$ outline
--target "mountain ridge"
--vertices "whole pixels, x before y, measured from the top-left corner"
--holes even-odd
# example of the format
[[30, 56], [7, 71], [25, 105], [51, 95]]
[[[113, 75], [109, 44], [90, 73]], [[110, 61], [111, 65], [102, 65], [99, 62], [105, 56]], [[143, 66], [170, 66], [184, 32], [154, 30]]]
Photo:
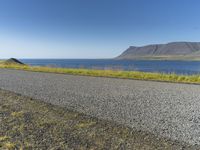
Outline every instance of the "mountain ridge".
[[153, 44], [142, 46], [131, 46], [120, 55], [115, 59], [134, 59], [159, 57], [167, 58], [180, 57], [180, 59], [186, 57], [192, 57], [199, 55], [200, 57], [200, 42], [169, 42], [171, 43], [163, 44]]

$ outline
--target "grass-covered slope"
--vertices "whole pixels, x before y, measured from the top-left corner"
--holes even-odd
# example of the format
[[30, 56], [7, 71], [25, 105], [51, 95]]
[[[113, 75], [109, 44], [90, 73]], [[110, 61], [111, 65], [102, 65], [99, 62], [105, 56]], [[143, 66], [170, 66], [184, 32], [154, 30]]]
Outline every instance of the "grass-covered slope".
[[140, 131], [136, 131], [133, 129], [107, 121], [94, 118], [56, 106], [55, 106], [36, 100], [7, 91], [0, 90], [0, 149], [5, 150], [44, 150], [50, 149], [53, 150], [67, 150], [74, 149], [78, 150], [107, 149], [111, 150], [118, 149], [151, 150], [160, 149], [164, 150], [175, 149], [196, 149], [186, 144], [157, 137], [152, 134]]
[[39, 66], [35, 67], [26, 65], [10, 63], [10, 64], [2, 62], [0, 62], [0, 68], [4, 68], [15, 69], [30, 71], [42, 72], [59, 73], [65, 74], [80, 75], [92, 76], [105, 77], [121, 78], [130, 79], [148, 80], [161, 81], [171, 82], [184, 83], [193, 83], [200, 84], [200, 75], [183, 75], [171, 74], [155, 73], [151, 73], [135, 71], [125, 71], [107, 70], [103, 70], [85, 69], [81, 69], [61, 68], [57, 68], [43, 67]]

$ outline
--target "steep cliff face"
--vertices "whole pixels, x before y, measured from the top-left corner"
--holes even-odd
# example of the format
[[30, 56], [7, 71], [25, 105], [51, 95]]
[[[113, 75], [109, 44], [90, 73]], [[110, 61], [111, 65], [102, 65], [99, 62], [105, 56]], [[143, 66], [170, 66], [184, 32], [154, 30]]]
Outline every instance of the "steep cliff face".
[[150, 45], [139, 47], [131, 46], [119, 56], [118, 55], [117, 59], [133, 59], [141, 57], [148, 57], [165, 56], [184, 56], [196, 54], [200, 54], [200, 42], [171, 42], [173, 43], [163, 44], [158, 44]]

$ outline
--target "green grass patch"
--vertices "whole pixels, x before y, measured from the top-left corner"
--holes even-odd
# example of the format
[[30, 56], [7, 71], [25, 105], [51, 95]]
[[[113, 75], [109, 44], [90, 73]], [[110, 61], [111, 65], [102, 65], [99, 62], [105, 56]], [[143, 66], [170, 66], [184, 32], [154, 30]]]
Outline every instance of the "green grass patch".
[[200, 75], [178, 75], [173, 73], [169, 74], [159, 73], [152, 73], [135, 71], [131, 71], [111, 70], [103, 70], [87, 69], [83, 69], [63, 68], [55, 68], [38, 66], [18, 65], [10, 63], [12, 64], [10, 64], [1, 62], [0, 64], [0, 68], [16, 69], [20, 70], [31, 71], [39, 72], [58, 73], [76, 75], [95, 76], [98, 77], [111, 77], [115, 78], [132, 79], [146, 80], [161, 81], [171, 82], [184, 83], [195, 83], [199, 84], [200, 82]]

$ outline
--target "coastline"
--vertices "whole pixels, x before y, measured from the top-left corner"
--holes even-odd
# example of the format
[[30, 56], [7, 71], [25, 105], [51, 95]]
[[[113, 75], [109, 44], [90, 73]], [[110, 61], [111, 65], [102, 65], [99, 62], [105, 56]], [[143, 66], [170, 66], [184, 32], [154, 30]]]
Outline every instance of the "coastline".
[[173, 73], [169, 74], [161, 73], [152, 73], [148, 72], [132, 71], [112, 70], [102, 70], [88, 69], [84, 69], [64, 68], [55, 68], [51, 67], [35, 66], [22, 65], [14, 64], [5, 64], [2, 62], [0, 62], [0, 68], [21, 70], [28, 71], [38, 72], [55, 73], [63, 74], [80, 75], [85, 76], [104, 77], [114, 78], [127, 79], [141, 80], [150, 81], [155, 81], [166, 82], [177, 83], [196, 84], [200, 84], [200, 75], [180, 75]]
[[184, 56], [141, 56], [137, 57], [123, 58], [117, 57], [113, 59], [118, 60], [154, 60], [169, 61], [200, 61], [200, 57], [198, 56], [194, 57], [196, 56], [186, 56], [182, 55]]

